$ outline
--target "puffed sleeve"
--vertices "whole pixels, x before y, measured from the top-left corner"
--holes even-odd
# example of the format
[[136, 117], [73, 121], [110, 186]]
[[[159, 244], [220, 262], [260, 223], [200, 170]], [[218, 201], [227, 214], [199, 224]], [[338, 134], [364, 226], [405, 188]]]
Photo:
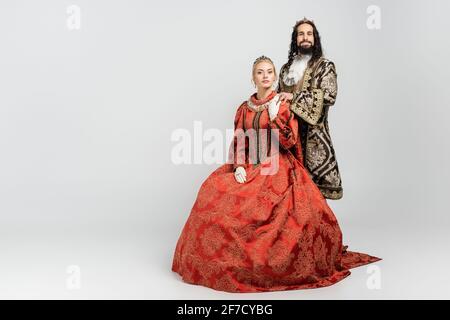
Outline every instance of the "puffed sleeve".
[[298, 137], [298, 121], [291, 110], [288, 102], [281, 102], [278, 114], [274, 119], [269, 121], [269, 125], [272, 130], [277, 129], [279, 130], [279, 143], [284, 149], [288, 149], [295, 145], [297, 141]]
[[285, 91], [286, 91], [284, 85], [283, 80], [282, 82], [283, 75], [286, 71], [287, 73], [286, 68], [287, 64], [284, 64], [280, 70], [278, 81], [277, 90], [276, 89], [277, 93], [279, 93]]
[[308, 123], [314, 125], [318, 124], [323, 119], [322, 115], [325, 113], [325, 109], [335, 104], [337, 93], [337, 75], [334, 63], [328, 60], [324, 60], [319, 67], [318, 74], [317, 88], [305, 88], [299, 92], [295, 92], [291, 104], [291, 110], [297, 114], [301, 118]]
[[235, 116], [234, 123], [234, 133], [232, 145], [232, 151], [231, 157], [233, 165], [233, 172], [237, 167], [241, 166], [247, 169], [249, 165], [248, 158], [248, 151], [247, 153], [249, 143], [246, 137], [244, 124], [245, 118], [245, 103], [243, 103], [238, 109]]

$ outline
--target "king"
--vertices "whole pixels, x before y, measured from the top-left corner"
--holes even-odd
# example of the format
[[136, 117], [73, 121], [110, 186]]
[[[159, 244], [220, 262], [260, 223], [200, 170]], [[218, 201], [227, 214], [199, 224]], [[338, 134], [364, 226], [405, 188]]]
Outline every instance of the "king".
[[328, 119], [328, 110], [335, 102], [337, 94], [337, 76], [335, 66], [333, 62], [323, 57], [319, 33], [313, 21], [305, 18], [296, 23], [293, 28], [287, 63], [281, 67], [278, 89], [281, 99], [291, 101], [290, 108], [296, 115], [299, 121], [299, 134], [302, 148], [304, 165], [307, 169], [311, 178], [318, 187], [326, 199], [340, 199], [343, 195], [342, 184], [335, 153], [329, 132]]

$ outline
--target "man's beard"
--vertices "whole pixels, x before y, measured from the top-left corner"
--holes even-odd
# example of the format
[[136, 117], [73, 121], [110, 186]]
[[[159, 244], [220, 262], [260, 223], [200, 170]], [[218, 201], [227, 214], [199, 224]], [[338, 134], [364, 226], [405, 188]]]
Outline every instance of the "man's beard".
[[300, 43], [300, 46], [298, 46], [298, 53], [303, 54], [311, 54], [313, 52], [314, 48], [313, 44], [308, 47], [303, 47]]

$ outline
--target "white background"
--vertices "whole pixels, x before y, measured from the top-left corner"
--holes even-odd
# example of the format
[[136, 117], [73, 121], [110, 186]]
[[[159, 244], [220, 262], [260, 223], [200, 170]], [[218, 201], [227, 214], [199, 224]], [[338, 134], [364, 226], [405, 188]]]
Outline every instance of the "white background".
[[[448, 77], [450, 48], [448, 41], [450, 3], [446, 1], [235, 1], [137, 1], [14, 1], [0, 0], [0, 298], [115, 299], [242, 299], [449, 298], [450, 277], [447, 270], [450, 257], [448, 228], [450, 224], [448, 194], [449, 168], [449, 102]], [[219, 164], [173, 164], [170, 153], [175, 144], [170, 138], [175, 129], [184, 128], [192, 132], [194, 121], [201, 121], [203, 128], [231, 129], [237, 106], [254, 92], [250, 81], [252, 60], [263, 54], [272, 58], [278, 68], [287, 61], [292, 25], [305, 16], [314, 20], [320, 32], [325, 55], [336, 63], [339, 89], [337, 101], [329, 113], [330, 129], [343, 181], [344, 198], [328, 202], [335, 212], [350, 250], [365, 252], [383, 258], [377, 265], [381, 273], [381, 290], [371, 290], [365, 285], [369, 276], [366, 266], [354, 269], [351, 276], [329, 288], [255, 294], [229, 294], [183, 283], [170, 269], [175, 245], [202, 182]], [[67, 9], [71, 4], [81, 8], [81, 29], [72, 31], [67, 26]], [[369, 5], [377, 5], [381, 10], [381, 30], [370, 30], [366, 25]], [[69, 265], [80, 266], [81, 287], [72, 291], [66, 286]]]

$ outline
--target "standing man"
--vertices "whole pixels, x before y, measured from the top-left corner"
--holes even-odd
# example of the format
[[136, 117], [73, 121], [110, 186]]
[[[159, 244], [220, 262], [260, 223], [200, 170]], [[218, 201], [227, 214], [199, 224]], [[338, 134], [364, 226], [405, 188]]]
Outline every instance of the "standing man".
[[303, 154], [303, 163], [309, 172], [312, 179], [321, 191], [324, 197], [328, 199], [340, 199], [343, 195], [343, 190], [337, 162], [328, 127], [328, 110], [335, 102], [337, 94], [337, 76], [334, 63], [323, 57], [319, 33], [313, 22], [305, 18], [296, 23], [293, 29], [289, 54], [287, 63], [283, 65], [280, 72], [278, 90], [282, 100], [289, 100], [291, 104], [291, 109], [299, 118], [299, 133]]

